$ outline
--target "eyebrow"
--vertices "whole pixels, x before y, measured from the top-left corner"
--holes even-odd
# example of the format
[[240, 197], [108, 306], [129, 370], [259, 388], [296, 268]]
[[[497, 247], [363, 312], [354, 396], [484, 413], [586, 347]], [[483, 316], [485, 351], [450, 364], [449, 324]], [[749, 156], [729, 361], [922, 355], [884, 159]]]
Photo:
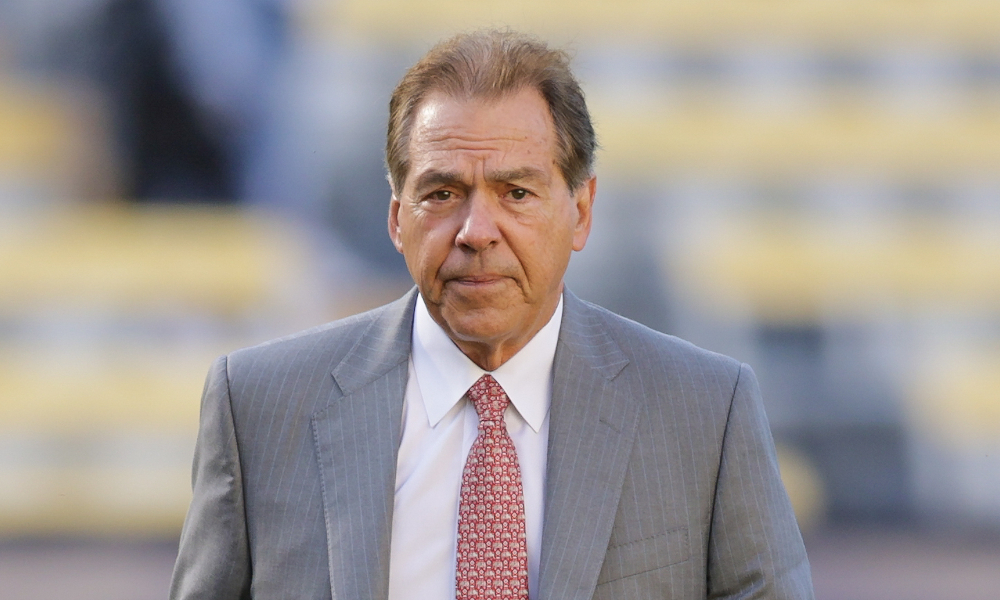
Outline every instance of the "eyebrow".
[[452, 171], [435, 171], [431, 170], [420, 175], [414, 185], [414, 189], [418, 193], [426, 189], [442, 185], [451, 185], [462, 182], [462, 178], [459, 173]]
[[487, 174], [488, 181], [497, 182], [505, 182], [512, 183], [516, 182], [539, 183], [544, 183], [548, 181], [548, 175], [542, 170], [532, 167], [524, 167], [501, 171], [495, 171]]
[[[487, 172], [487, 179], [492, 183], [515, 183], [519, 182], [541, 184], [546, 183], [550, 177], [542, 170], [534, 167], [522, 167], [506, 170]], [[443, 185], [467, 185], [460, 173], [453, 171], [443, 171], [431, 170], [420, 175], [414, 185], [415, 192], [419, 194], [428, 189]]]

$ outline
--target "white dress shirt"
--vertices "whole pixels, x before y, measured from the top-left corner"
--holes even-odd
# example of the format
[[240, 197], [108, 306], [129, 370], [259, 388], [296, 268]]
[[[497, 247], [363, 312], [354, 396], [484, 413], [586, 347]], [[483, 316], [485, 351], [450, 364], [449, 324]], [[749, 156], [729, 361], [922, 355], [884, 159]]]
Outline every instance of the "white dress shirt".
[[[416, 303], [408, 381], [404, 397], [401, 445], [398, 452], [389, 570], [389, 600], [450, 600], [455, 598], [458, 506], [462, 473], [470, 449], [478, 433], [478, 417], [473, 404], [464, 397], [467, 391], [486, 372], [466, 357], [429, 314], [421, 296]], [[515, 355], [491, 373], [512, 401], [504, 416], [507, 427], [517, 451], [524, 493], [530, 598], [536, 599], [539, 567], [553, 361], [560, 327], [563, 306], [561, 297], [555, 312], [547, 324]]]

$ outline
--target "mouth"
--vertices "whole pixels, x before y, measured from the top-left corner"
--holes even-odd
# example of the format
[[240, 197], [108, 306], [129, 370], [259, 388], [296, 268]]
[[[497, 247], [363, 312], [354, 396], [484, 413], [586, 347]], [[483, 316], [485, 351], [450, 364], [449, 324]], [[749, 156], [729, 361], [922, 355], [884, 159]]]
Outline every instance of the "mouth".
[[471, 275], [465, 276], [455, 277], [449, 280], [449, 283], [454, 283], [459, 285], [477, 287], [482, 287], [501, 283], [506, 277], [499, 275]]

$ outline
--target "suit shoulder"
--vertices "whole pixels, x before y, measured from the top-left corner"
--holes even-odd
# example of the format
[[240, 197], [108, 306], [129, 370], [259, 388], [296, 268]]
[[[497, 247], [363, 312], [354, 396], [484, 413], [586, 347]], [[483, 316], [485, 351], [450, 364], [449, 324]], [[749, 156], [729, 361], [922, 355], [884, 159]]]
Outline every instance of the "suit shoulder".
[[227, 355], [230, 373], [246, 368], [258, 369], [264, 367], [277, 368], [283, 365], [300, 365], [304, 361], [321, 362], [333, 365], [340, 361], [375, 324], [389, 315], [404, 311], [408, 296], [394, 302], [374, 309], [235, 351]]
[[732, 379], [734, 383], [741, 370], [741, 362], [733, 358], [700, 347], [690, 342], [672, 335], [660, 332], [594, 304], [586, 303], [593, 311], [594, 318], [601, 322], [631, 363], [641, 368], [651, 367], [657, 365], [661, 368], [678, 369], [691, 372], [711, 372], [717, 376], [724, 376]]

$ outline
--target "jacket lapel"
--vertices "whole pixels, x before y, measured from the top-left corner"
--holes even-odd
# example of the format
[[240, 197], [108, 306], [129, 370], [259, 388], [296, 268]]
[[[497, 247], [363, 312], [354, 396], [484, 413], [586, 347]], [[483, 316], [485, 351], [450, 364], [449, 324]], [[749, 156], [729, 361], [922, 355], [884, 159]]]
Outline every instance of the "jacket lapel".
[[[615, 380], [628, 361], [592, 309], [566, 290], [563, 321], [554, 364], [541, 562], [538, 597], [585, 600], [592, 596], [608, 544], [637, 423], [636, 404]], [[384, 309], [332, 373], [343, 395], [312, 416], [312, 427], [322, 480], [333, 600], [384, 600], [388, 593], [388, 569], [397, 455], [401, 433], [402, 405], [407, 381], [415, 290]]]
[[551, 404], [541, 564], [538, 597], [583, 600], [592, 597], [608, 545], [629, 456], [637, 427], [637, 404], [617, 377], [628, 361], [599, 319], [598, 310], [587, 305], [567, 291], [565, 295], [563, 320], [554, 365], [554, 378]]
[[397, 455], [400, 440], [403, 400], [407, 381], [415, 291], [411, 291], [407, 296], [384, 308], [332, 374], [344, 396], [332, 398], [328, 406], [312, 416], [312, 428], [321, 475], [328, 544], [328, 555], [333, 600], [386, 600], [388, 592], [388, 569]]

